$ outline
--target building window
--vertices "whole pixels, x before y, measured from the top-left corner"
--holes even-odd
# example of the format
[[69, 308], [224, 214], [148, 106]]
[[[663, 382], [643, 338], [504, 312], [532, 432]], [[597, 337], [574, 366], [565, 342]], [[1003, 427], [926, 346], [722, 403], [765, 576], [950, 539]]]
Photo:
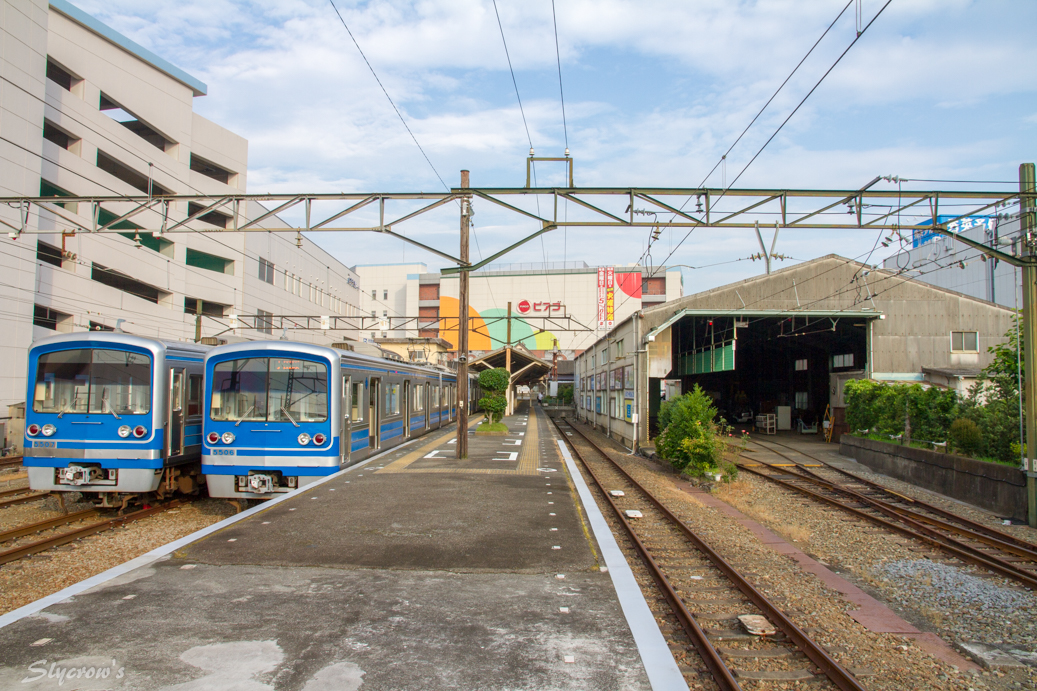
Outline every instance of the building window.
[[101, 92], [99, 106], [99, 110], [107, 115], [117, 122], [136, 134], [150, 144], [163, 151], [168, 151], [176, 145], [113, 100]]
[[[202, 315], [206, 316], [221, 317], [225, 316], [225, 312], [226, 306], [222, 304], [201, 300], [202, 311]], [[197, 315], [197, 307], [199, 300], [196, 298], [184, 296], [184, 314]]]
[[77, 81], [69, 72], [55, 63], [48, 56], [46, 67], [46, 78], [54, 82], [67, 91], [71, 91], [74, 82]]
[[233, 275], [233, 271], [234, 261], [189, 248], [186, 251], [186, 264], [190, 266], [216, 272]]
[[383, 310], [382, 314], [383, 318], [387, 318], [387, 310]]
[[376, 337], [376, 332], [370, 332], [370, 337], [373, 341]]
[[274, 281], [274, 264], [261, 257], [259, 259], [259, 273], [258, 275], [259, 279], [269, 284], [273, 285]]
[[804, 371], [808, 370], [808, 359], [797, 359], [795, 362], [795, 368], [794, 366], [795, 371]]
[[156, 304], [162, 296], [169, 294], [154, 287], [134, 279], [120, 272], [111, 270], [95, 262], [93, 262], [91, 273], [91, 280], [104, 284]]
[[384, 291], [383, 289], [383, 300], [389, 299], [388, 298], [388, 292], [386, 288]]
[[622, 357], [624, 352], [624, 340], [619, 340], [615, 342], [615, 357], [618, 358]]
[[951, 332], [951, 352], [977, 353], [979, 349], [978, 346], [978, 332], [970, 331], [964, 332]]
[[256, 329], [261, 333], [269, 335], [272, 334], [273, 326], [272, 313], [257, 308]]
[[795, 392], [795, 407], [800, 410], [804, 410], [808, 409], [809, 405], [809, 397], [808, 392]]
[[60, 268], [62, 265], [62, 252], [59, 248], [40, 241], [37, 242], [37, 261], [47, 263]]
[[122, 181], [128, 185], [146, 194], [151, 194], [155, 196], [167, 195], [171, 192], [157, 184], [146, 175], [138, 172], [98, 149], [96, 160], [97, 167]]
[[190, 169], [217, 181], [229, 185], [232, 177], [234, 173], [206, 160], [199, 157], [192, 153], [190, 156]]
[[52, 330], [67, 332], [71, 331], [71, 316], [43, 306], [38, 305], [34, 305], [34, 314], [33, 325]]
[[46, 140], [74, 153], [79, 154], [80, 149], [79, 147], [80, 139], [53, 124], [48, 120], [44, 120], [43, 131], [43, 136]]
[[381, 332], [381, 338], [386, 338], [387, 336], [387, 332], [383, 332], [385, 331]]
[[833, 369], [840, 368], [854, 367], [854, 357], [852, 353], [848, 354], [842, 354], [833, 356], [833, 363], [832, 365]]
[[[226, 229], [231, 221], [230, 216], [216, 211], [211, 211], [197, 217], [198, 220], [211, 225]], [[188, 213], [191, 217], [207, 208], [200, 204], [191, 201], [188, 205]]]
[[371, 294], [372, 299], [376, 299], [377, 291], [372, 289]]

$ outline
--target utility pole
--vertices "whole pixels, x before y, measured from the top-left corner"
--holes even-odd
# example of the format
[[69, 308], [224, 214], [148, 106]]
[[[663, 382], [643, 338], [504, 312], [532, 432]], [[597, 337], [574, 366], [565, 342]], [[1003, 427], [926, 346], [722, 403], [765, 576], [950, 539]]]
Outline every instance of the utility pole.
[[511, 328], [512, 302], [507, 302], [507, 324], [506, 347], [506, 368], [509, 374], [509, 383], [506, 398], [507, 403], [506, 410], [507, 414], [513, 414], [513, 395], [512, 386], [510, 380], [512, 368], [511, 365], [511, 342], [512, 332]]
[[[461, 202], [460, 237], [460, 259], [463, 265], [459, 277], [458, 353], [457, 389], [458, 401], [458, 423], [456, 447], [457, 459], [464, 460], [468, 458], [468, 376], [469, 338], [469, 271], [465, 269], [469, 261], [470, 196], [463, 196]], [[462, 170], [460, 187], [464, 189], [469, 187], [470, 175], [468, 170]]]
[[1031, 527], [1037, 527], [1037, 350], [1037, 265], [1037, 238], [1035, 234], [1035, 214], [1036, 208], [1035, 167], [1033, 163], [1023, 163], [1019, 169], [1021, 234], [1024, 240], [1022, 274], [1023, 310], [1023, 339], [1025, 380], [1023, 385], [1026, 447], [1025, 464], [1027, 488], [1028, 522]]
[[195, 332], [194, 342], [198, 343], [201, 341], [202, 335], [202, 311], [203, 301], [200, 299], [196, 299], [196, 309]]

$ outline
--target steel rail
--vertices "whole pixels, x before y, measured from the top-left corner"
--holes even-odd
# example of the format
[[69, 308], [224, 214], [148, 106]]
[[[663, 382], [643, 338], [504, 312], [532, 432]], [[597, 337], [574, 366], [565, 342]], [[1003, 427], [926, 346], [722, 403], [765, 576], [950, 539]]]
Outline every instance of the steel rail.
[[[919, 507], [965, 526], [973, 531], [982, 533], [1003, 543], [1009, 543], [1032, 553], [1037, 557], [1037, 544], [1032, 543], [959, 515], [916, 498], [901, 494], [876, 482], [866, 479], [830, 464], [825, 461], [791, 446], [772, 440], [766, 441], [791, 450], [818, 463], [826, 469], [843, 475], [869, 488], [891, 496], [897, 499]], [[771, 449], [754, 438], [753, 442], [793, 462], [794, 460], [781, 452]]]
[[5, 531], [0, 532], [0, 543], [6, 542], [23, 536], [75, 522], [97, 515], [97, 510], [92, 509], [86, 509], [66, 515], [40, 521]]
[[51, 496], [51, 492], [40, 492], [42, 493], [28, 494], [0, 501], [0, 508], [39, 500]]
[[29, 486], [0, 491], [0, 499], [7, 497], [13, 496], [19, 494], [23, 494], [28, 493], [33, 491]]
[[604, 457], [631, 483], [647, 496], [649, 501], [667, 517], [736, 587], [822, 671], [827, 678], [844, 691], [861, 691], [865, 689], [849, 671], [844, 668], [798, 627], [716, 551], [638, 482], [606, 452], [578, 428], [567, 420], [567, 424]]
[[125, 525], [131, 522], [151, 516], [182, 504], [182, 500], [174, 500], [165, 504], [159, 505], [122, 516], [109, 519], [51, 537], [0, 552], [0, 565], [40, 552], [75, 541], [84, 537]]
[[[742, 688], [709, 640], [708, 636], [687, 608], [671, 583], [634, 530], [623, 513], [606, 490], [603, 484], [574, 444], [568, 441], [571, 449], [584, 466], [611, 507], [655, 581], [669, 603], [673, 611], [712, 675], [715, 682], [724, 691], [741, 691]], [[564, 433], [556, 420], [548, 416], [559, 431]], [[580, 432], [570, 425], [574, 431]]]
[[[960, 559], [989, 569], [1009, 578], [1019, 581], [1032, 588], [1037, 588], [1037, 575], [1014, 567], [1012, 564], [978, 551], [930, 528], [919, 522], [898, 514], [894, 518], [911, 527], [906, 527], [851, 506], [841, 501], [760, 471], [744, 463], [738, 463], [739, 468], [786, 488], [791, 489], [875, 523], [884, 528], [898, 532], [908, 537], [919, 540], [943, 550]], [[812, 479], [743, 455], [741, 456], [754, 464], [790, 474], [795, 477], [819, 484], [839, 494], [836, 485], [819, 483]], [[863, 502], [859, 495], [853, 499], [873, 508], [872, 502]]]
[[7, 457], [0, 457], [0, 468], [12, 467], [16, 467], [22, 465], [22, 456], [9, 456]]

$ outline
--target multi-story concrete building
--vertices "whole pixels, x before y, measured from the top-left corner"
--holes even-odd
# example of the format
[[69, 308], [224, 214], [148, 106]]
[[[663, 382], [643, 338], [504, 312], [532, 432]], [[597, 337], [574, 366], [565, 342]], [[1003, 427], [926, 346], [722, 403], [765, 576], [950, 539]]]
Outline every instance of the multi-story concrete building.
[[[289, 233], [231, 232], [231, 210], [209, 210], [195, 203], [171, 202], [112, 226], [122, 234], [77, 232], [76, 224], [92, 228], [92, 204], [68, 202], [60, 212], [0, 207], [0, 218], [15, 237], [2, 237], [0, 294], [8, 320], [0, 339], [0, 353], [6, 365], [0, 376], [0, 405], [24, 400], [25, 351], [33, 339], [59, 331], [120, 329], [137, 335], [186, 340], [195, 338], [199, 311], [202, 337], [289, 338], [328, 343], [358, 334], [283, 330], [274, 315], [359, 315], [359, 277], [306, 238]], [[63, 0], [26, 0], [3, 5], [0, 73], [0, 194], [8, 196], [223, 195], [246, 191], [248, 141], [193, 112], [193, 99], [206, 94], [206, 85]], [[195, 216], [185, 227], [197, 232], [156, 234], [143, 231]], [[115, 203], [100, 207], [96, 221], [103, 226], [129, 210]], [[250, 203], [237, 209], [241, 223], [267, 213], [260, 204]], [[233, 329], [232, 315], [258, 316], [258, 329]], [[274, 215], [261, 222], [261, 229], [289, 228]], [[40, 235], [17, 230], [53, 231]]]
[[[469, 348], [475, 357], [506, 345], [508, 338], [508, 305], [511, 305], [511, 344], [520, 344], [539, 358], [557, 348], [565, 358], [571, 358], [594, 342], [614, 324], [643, 308], [682, 296], [682, 279], [680, 269], [661, 267], [651, 270], [641, 266], [591, 267], [584, 262], [497, 265], [470, 274]], [[364, 286], [362, 301], [364, 312], [384, 319], [383, 328], [363, 335], [372, 339], [391, 338], [441, 338], [450, 344], [450, 348], [456, 355], [458, 336], [459, 276], [427, 272], [423, 264], [354, 266]]]

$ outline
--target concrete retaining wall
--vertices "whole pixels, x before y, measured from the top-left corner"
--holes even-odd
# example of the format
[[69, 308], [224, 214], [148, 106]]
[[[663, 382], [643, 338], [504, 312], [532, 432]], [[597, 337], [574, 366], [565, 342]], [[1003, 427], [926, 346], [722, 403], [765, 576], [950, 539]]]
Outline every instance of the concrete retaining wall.
[[1026, 479], [1023, 471], [1015, 467], [975, 460], [970, 458], [888, 443], [844, 434], [840, 440], [840, 454], [852, 458], [878, 472], [971, 504], [987, 509], [999, 516], [1025, 521], [1027, 517]]

